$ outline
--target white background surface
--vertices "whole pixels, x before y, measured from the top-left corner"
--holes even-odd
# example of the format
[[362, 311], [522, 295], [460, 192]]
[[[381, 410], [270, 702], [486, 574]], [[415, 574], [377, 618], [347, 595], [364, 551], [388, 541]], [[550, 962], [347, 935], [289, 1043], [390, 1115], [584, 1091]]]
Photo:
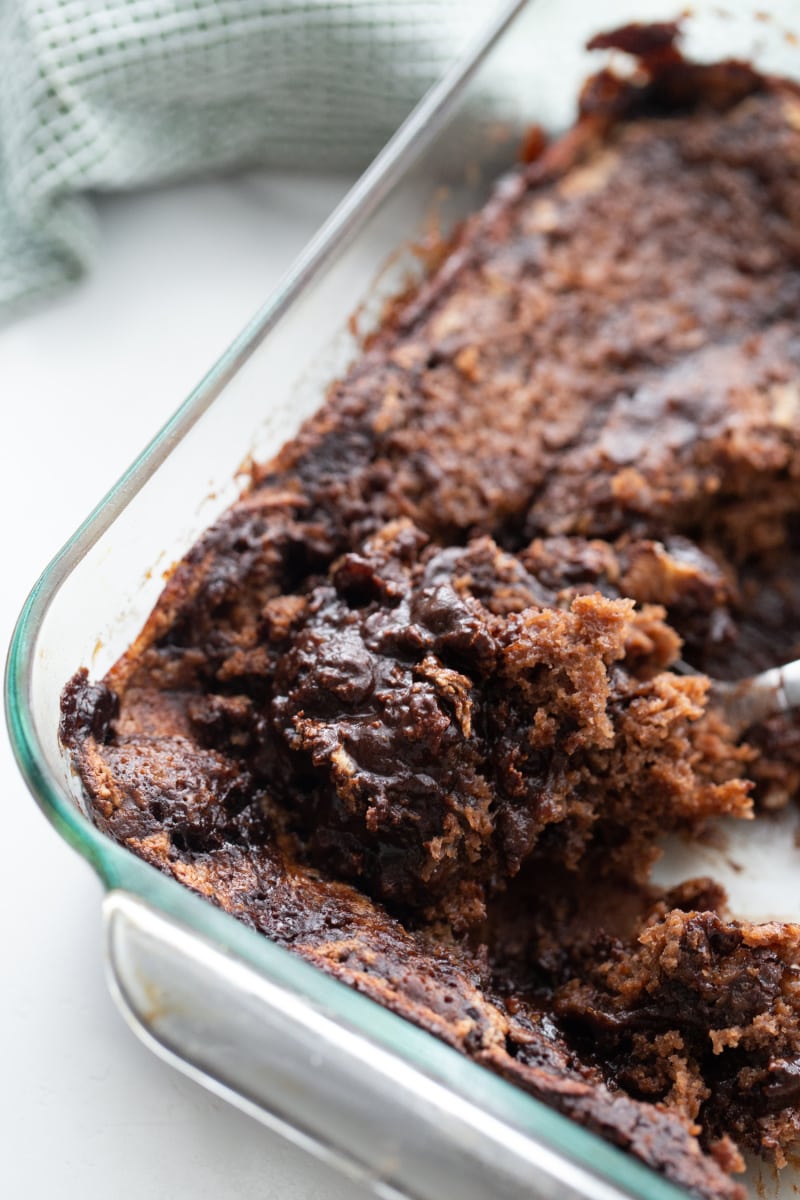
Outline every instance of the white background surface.
[[[5, 647], [26, 594], [41, 569], [245, 323], [345, 189], [347, 180], [250, 174], [234, 180], [203, 183], [101, 202], [103, 249], [94, 275], [66, 296], [0, 330], [2, 581], [0, 588], [0, 639]], [[100, 887], [87, 865], [48, 827], [15, 769], [4, 728], [0, 738], [4, 844], [0, 860], [0, 929], [3, 949], [0, 997], [0, 1195], [15, 1200], [73, 1200], [207, 1200], [346, 1200], [362, 1194], [304, 1154], [157, 1061], [126, 1028], [105, 987], [101, 948]]]

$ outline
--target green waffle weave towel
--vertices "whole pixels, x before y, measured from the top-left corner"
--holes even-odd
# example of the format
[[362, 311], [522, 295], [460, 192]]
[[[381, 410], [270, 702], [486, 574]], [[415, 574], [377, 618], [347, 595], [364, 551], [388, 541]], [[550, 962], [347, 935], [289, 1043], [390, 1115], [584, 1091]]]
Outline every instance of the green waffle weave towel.
[[0, 0], [0, 315], [77, 279], [91, 262], [97, 245], [90, 195], [250, 165], [355, 168], [366, 163], [491, 10], [492, 0], [91, 0]]

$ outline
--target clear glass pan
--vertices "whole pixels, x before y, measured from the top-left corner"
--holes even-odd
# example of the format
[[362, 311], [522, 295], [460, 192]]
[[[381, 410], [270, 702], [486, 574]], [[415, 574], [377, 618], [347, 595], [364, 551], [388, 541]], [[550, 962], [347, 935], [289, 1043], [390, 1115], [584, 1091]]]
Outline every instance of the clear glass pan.
[[[374, 318], [385, 296], [421, 267], [412, 253], [390, 256], [399, 245], [410, 245], [433, 219], [445, 225], [480, 203], [490, 178], [513, 160], [525, 120], [558, 127], [569, 120], [580, 80], [591, 66], [581, 47], [588, 34], [632, 18], [675, 15], [675, 5], [542, 0], [528, 4], [496, 4], [493, 25], [416, 110], [308, 248], [279, 289], [43, 573], [25, 605], [12, 642], [7, 669], [7, 705], [12, 741], [23, 775], [44, 813], [103, 879], [110, 983], [132, 1025], [159, 1052], [199, 1080], [389, 1197], [636, 1197], [665, 1200], [682, 1194], [635, 1161], [411, 1025], [312, 968], [164, 876], [101, 834], [83, 814], [78, 790], [57, 741], [61, 686], [80, 664], [101, 676], [131, 641], [158, 597], [163, 573], [238, 494], [237, 469], [250, 455], [269, 456], [293, 433], [358, 347], [346, 319], [359, 310], [362, 325]], [[800, 75], [800, 52], [782, 36], [797, 10], [791, 3], [773, 6], [773, 20], [751, 19], [750, 6], [728, 5], [733, 16], [720, 16], [718, 5], [697, 5], [687, 27], [689, 49], [705, 55], [746, 54], [767, 68]]]

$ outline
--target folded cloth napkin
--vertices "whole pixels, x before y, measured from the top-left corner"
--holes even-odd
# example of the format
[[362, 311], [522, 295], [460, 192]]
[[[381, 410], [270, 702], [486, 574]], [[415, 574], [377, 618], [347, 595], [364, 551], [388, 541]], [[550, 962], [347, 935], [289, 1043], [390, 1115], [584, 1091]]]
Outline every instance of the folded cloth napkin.
[[366, 163], [491, 10], [491, 0], [102, 0], [6, 0], [0, 3], [0, 316], [79, 277], [93, 260], [97, 232], [88, 193], [113, 191], [250, 165], [356, 168]]

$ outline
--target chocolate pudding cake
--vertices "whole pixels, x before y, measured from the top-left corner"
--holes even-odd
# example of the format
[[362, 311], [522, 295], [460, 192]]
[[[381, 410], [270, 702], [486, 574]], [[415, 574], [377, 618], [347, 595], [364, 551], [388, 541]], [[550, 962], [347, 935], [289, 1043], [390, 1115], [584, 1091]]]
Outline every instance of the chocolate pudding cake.
[[676, 51], [676, 25], [630, 26], [593, 41], [639, 57], [624, 79], [604, 69], [585, 84], [577, 124], [501, 181], [484, 209], [463, 223], [424, 282], [395, 302], [345, 377], [332, 385], [321, 409], [273, 461], [255, 467], [247, 491], [175, 568], [141, 635], [101, 682], [80, 671], [64, 690], [62, 733], [98, 826], [124, 846], [289, 950], [400, 1014], [701, 1197], [742, 1197], [735, 1175], [750, 1151], [781, 1167], [800, 1130], [800, 925], [738, 921], [712, 879], [693, 879], [666, 893], [649, 880], [663, 834], [700, 837], [715, 816], [762, 820], [800, 792], [800, 721], [782, 716], [739, 734], [710, 703], [708, 675], [737, 678], [800, 654], [800, 89], [739, 62], [692, 65]]

